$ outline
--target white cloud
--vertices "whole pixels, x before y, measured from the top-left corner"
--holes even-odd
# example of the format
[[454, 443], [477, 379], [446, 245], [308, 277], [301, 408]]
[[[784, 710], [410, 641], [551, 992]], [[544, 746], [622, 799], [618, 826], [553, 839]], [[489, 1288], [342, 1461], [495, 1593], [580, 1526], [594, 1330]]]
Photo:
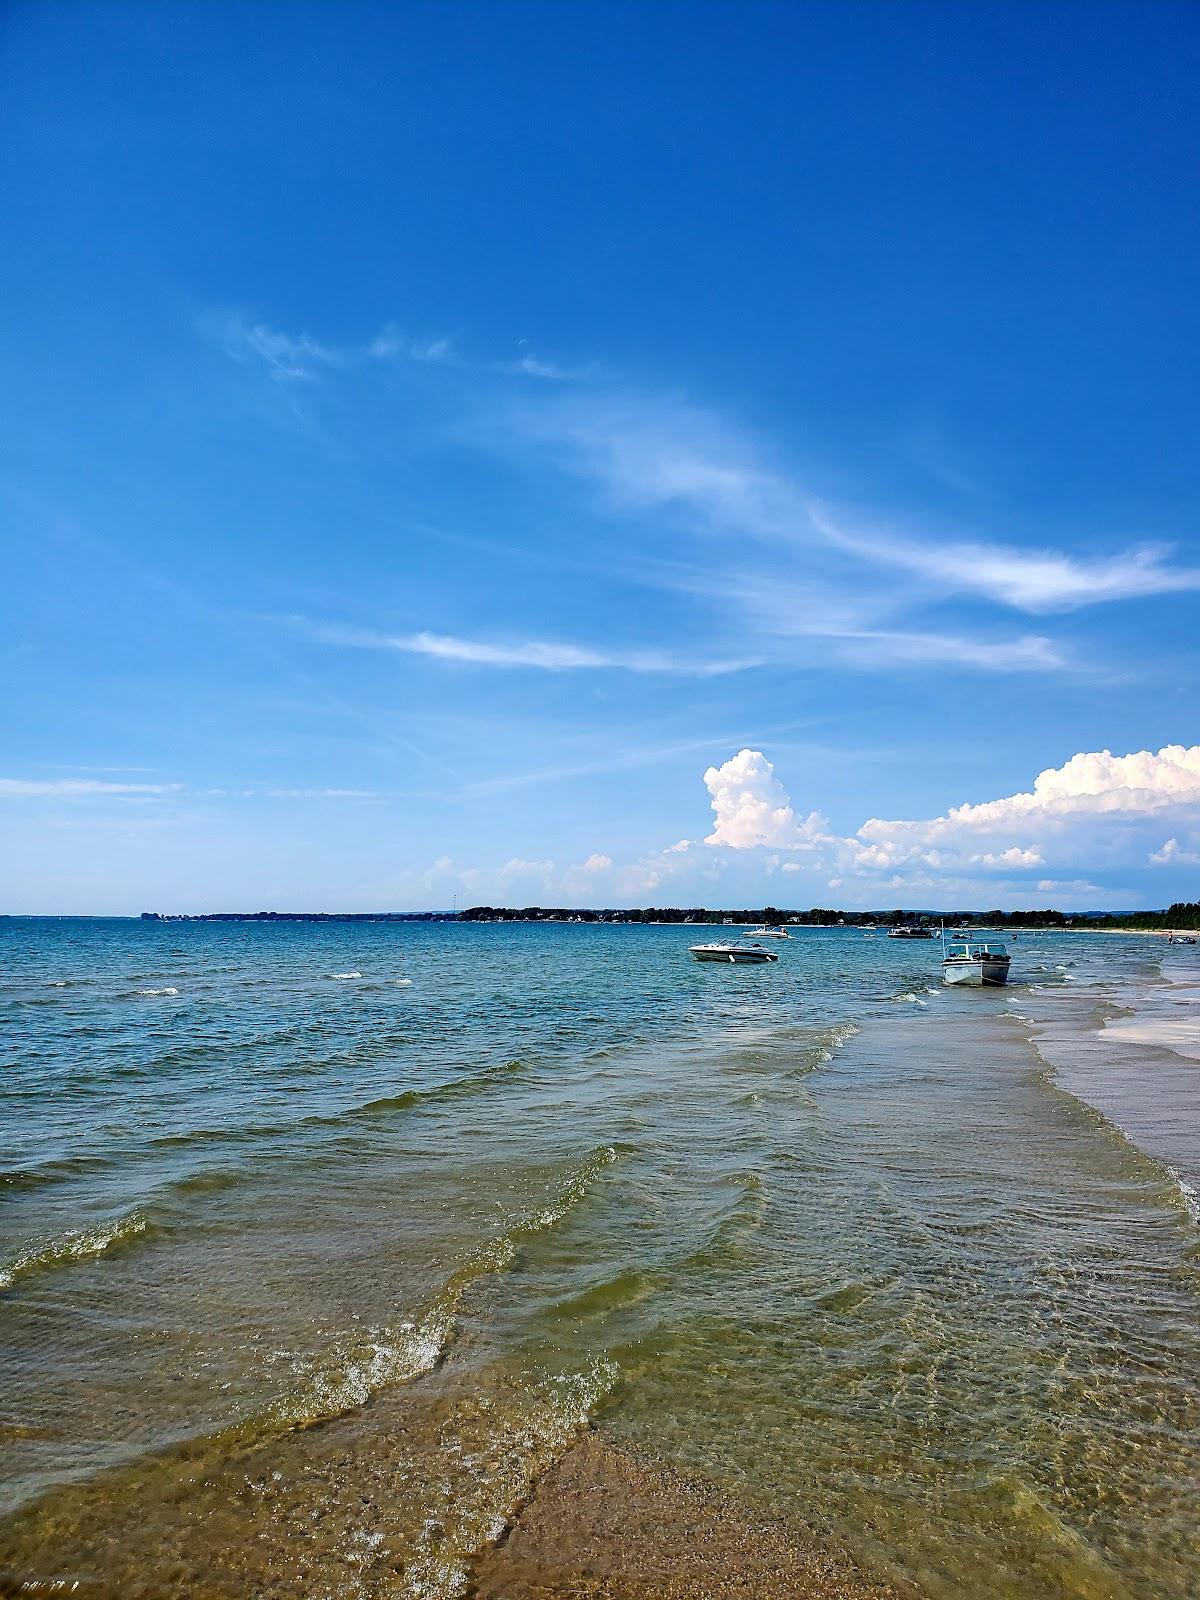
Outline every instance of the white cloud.
[[1043, 856], [1035, 849], [1024, 849], [1014, 846], [998, 852], [986, 852], [969, 856], [969, 863], [998, 868], [1030, 868], [1043, 864]]
[[568, 382], [578, 378], [581, 374], [577, 372], [538, 358], [530, 354], [527, 354], [502, 369], [521, 376], [531, 377], [554, 382]]
[[1165, 564], [1171, 549], [1164, 545], [1140, 545], [1111, 557], [1081, 558], [1057, 551], [1010, 546], [951, 535], [927, 544], [878, 529], [851, 530], [824, 508], [810, 503], [807, 508], [814, 525], [828, 540], [852, 552], [910, 572], [932, 583], [940, 593], [971, 592], [1030, 613], [1062, 612], [1097, 603], [1200, 588], [1200, 568], [1172, 568]]
[[379, 791], [350, 788], [270, 788], [260, 791], [246, 791], [252, 795], [260, 792], [269, 798], [292, 799], [330, 799], [334, 800], [349, 799], [354, 800], [365, 799], [372, 800], [388, 798]]
[[1037, 776], [1032, 791], [979, 805], [954, 808], [949, 814], [952, 821], [973, 826], [993, 827], [1038, 816], [1047, 817], [1124, 814], [1145, 815], [1172, 808], [1200, 805], [1200, 746], [1167, 745], [1156, 752], [1143, 751], [1115, 757], [1109, 750], [1074, 754], [1061, 768], [1046, 769]]
[[540, 860], [512, 857], [499, 870], [499, 877], [506, 882], [515, 879], [529, 879], [534, 878], [545, 880], [554, 872], [555, 864], [552, 860], [544, 859]]
[[[1200, 813], [1200, 747], [1170, 746], [1116, 757], [1109, 751], [1078, 753], [1060, 767], [1042, 771], [1031, 790], [991, 801], [952, 807], [944, 815], [922, 819], [867, 819], [851, 837], [832, 837], [825, 819], [815, 812], [802, 822], [772, 765], [760, 751], [743, 750], [720, 767], [711, 767], [703, 774], [716, 817], [716, 827], [704, 842], [740, 850], [764, 848], [823, 853], [840, 869], [873, 875], [913, 866], [941, 872], [972, 866], [990, 871], [1025, 872], [1045, 865], [1048, 848], [1061, 859], [1087, 848], [1092, 859], [1121, 851], [1119, 830], [1173, 811], [1185, 816]], [[1172, 839], [1150, 858], [1160, 864], [1199, 861]], [[1082, 879], [1053, 882], [1061, 891], [1087, 892]], [[998, 832], [1018, 842], [987, 843]], [[803, 870], [796, 862], [784, 864], [783, 871]]]
[[[982, 833], [1008, 832], [1043, 833], [1079, 819], [1139, 819], [1167, 810], [1200, 806], [1200, 747], [1173, 746], [1116, 757], [1109, 751], [1078, 753], [1059, 768], [1046, 769], [1037, 778], [1031, 790], [984, 803], [960, 805], [935, 818], [919, 820], [868, 819], [848, 843], [854, 864], [860, 867], [892, 867], [911, 860], [930, 860], [930, 852], [970, 849], [970, 841]], [[1022, 866], [1042, 863], [1040, 851], [1036, 861], [1020, 861], [1021, 848], [1015, 845], [992, 861], [975, 852], [966, 859], [991, 865]]]
[[1039, 635], [1027, 635], [1014, 639], [969, 638], [947, 633], [911, 632], [901, 630], [813, 628], [823, 637], [844, 641], [851, 647], [842, 654], [843, 661], [876, 667], [900, 664], [950, 663], [966, 671], [1043, 671], [1063, 668], [1069, 664], [1061, 650], [1049, 639]]
[[1153, 863], [1161, 865], [1200, 865], [1200, 851], [1184, 849], [1175, 837], [1168, 838], [1160, 849], [1151, 853], [1148, 859]]
[[334, 345], [316, 340], [306, 333], [290, 334], [237, 314], [207, 320], [204, 327], [218, 339], [227, 354], [242, 365], [262, 364], [272, 379], [280, 383], [312, 382], [321, 371], [344, 370], [373, 362], [402, 361], [437, 364], [453, 358], [449, 340], [413, 338], [402, 334], [394, 325], [388, 325], [362, 345]]
[[820, 551], [841, 556], [841, 582], [859, 592], [865, 581], [886, 582], [885, 571], [906, 573], [934, 598], [966, 593], [1030, 613], [1064, 612], [1092, 604], [1200, 588], [1200, 568], [1169, 566], [1169, 545], [1138, 545], [1107, 556], [1083, 558], [1056, 550], [1010, 544], [961, 528], [939, 528], [924, 539], [895, 531], [878, 520], [853, 524], [817, 499], [809, 487], [765, 463], [761, 450], [713, 414], [669, 400], [632, 397], [588, 398], [523, 419], [526, 432], [564, 447], [568, 465], [604, 486], [617, 503], [631, 507], [673, 509], [693, 519], [701, 531], [733, 531], [765, 545], [802, 550], [807, 561]]
[[[1115, 757], [1110, 751], [1077, 753], [1060, 767], [1043, 770], [1029, 791], [986, 802], [956, 806], [931, 819], [869, 819], [851, 836], [834, 836], [819, 811], [800, 816], [773, 765], [761, 751], [746, 748], [702, 774], [716, 820], [702, 852], [687, 837], [624, 866], [597, 852], [578, 865], [560, 869], [551, 861], [513, 859], [493, 873], [460, 873], [461, 882], [490, 883], [501, 896], [516, 881], [530, 885], [526, 898], [545, 904], [595, 904], [601, 882], [614, 903], [661, 893], [705, 898], [702, 880], [741, 872], [735, 893], [755, 898], [746, 870], [760, 878], [773, 872], [820, 875], [821, 888], [844, 890], [850, 904], [877, 905], [881, 894], [911, 903], [915, 895], [1000, 904], [1027, 904], [1030, 892], [1120, 905], [1129, 896], [1081, 876], [1025, 878], [1052, 856], [1056, 867], [1110, 866], [1129, 855], [1127, 830], [1172, 813], [1200, 819], [1200, 747], [1169, 746]], [[1200, 864], [1200, 855], [1172, 836], [1149, 858], [1159, 865]], [[1008, 833], [1007, 839], [992, 843], [995, 833]]]
[[761, 752], [743, 749], [720, 767], [710, 767], [703, 776], [710, 793], [717, 824], [704, 843], [742, 849], [765, 845], [790, 849], [810, 848], [826, 839], [826, 820], [814, 811], [802, 822], [797, 816], [771, 764]]
[[687, 659], [668, 652], [653, 650], [610, 651], [558, 641], [526, 640], [497, 643], [423, 631], [412, 634], [388, 635], [365, 630], [329, 625], [301, 623], [311, 637], [321, 642], [355, 648], [389, 650], [426, 656], [442, 661], [508, 669], [525, 668], [554, 672], [613, 669], [641, 673], [679, 674], [706, 677], [741, 671], [761, 664], [756, 660]]
[[9, 778], [0, 778], [0, 797], [21, 798], [77, 798], [97, 796], [144, 795], [160, 795], [176, 791], [182, 786], [175, 784], [127, 783], [73, 779], [37, 780]]
[[725, 604], [732, 602], [747, 612], [755, 630], [789, 643], [773, 647], [769, 658], [783, 665], [797, 664], [796, 640], [815, 641], [806, 654], [799, 654], [799, 665], [829, 659], [833, 650], [840, 665], [868, 670], [947, 663], [962, 671], [1058, 671], [1074, 665], [1060, 645], [1041, 634], [997, 637], [982, 628], [968, 635], [947, 627], [932, 631], [878, 626], [879, 615], [893, 610], [900, 598], [894, 581], [882, 589], [863, 566], [843, 591], [827, 577], [795, 581], [776, 572], [748, 571], [744, 551], [737, 570], [711, 573], [672, 572], [666, 586]]

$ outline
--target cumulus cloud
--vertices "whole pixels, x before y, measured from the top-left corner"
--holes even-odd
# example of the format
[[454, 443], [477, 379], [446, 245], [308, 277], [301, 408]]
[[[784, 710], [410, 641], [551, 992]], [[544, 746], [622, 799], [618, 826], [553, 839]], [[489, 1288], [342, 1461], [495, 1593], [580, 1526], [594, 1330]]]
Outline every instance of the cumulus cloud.
[[[854, 864], [860, 867], [892, 867], [915, 859], [937, 863], [934, 852], [962, 850], [978, 835], [992, 833], [1046, 833], [1077, 819], [1140, 819], [1163, 811], [1200, 806], [1200, 747], [1170, 746], [1116, 757], [1109, 751], [1077, 753], [1060, 768], [1045, 769], [1035, 780], [1032, 790], [985, 802], [951, 807], [945, 815], [923, 820], [868, 819], [859, 829], [850, 847]], [[1041, 864], [1041, 852], [1030, 852], [1032, 859], [1022, 860], [1023, 850], [1015, 845], [1004, 851], [973, 852], [967, 858], [979, 864], [1018, 867]]]
[[1036, 849], [1024, 849], [1014, 846], [1001, 851], [992, 851], [971, 855], [968, 859], [969, 863], [998, 868], [1030, 868], [1043, 864], [1043, 857]]
[[1200, 865], [1200, 851], [1187, 849], [1181, 846], [1177, 838], [1171, 837], [1165, 841], [1160, 849], [1151, 853], [1149, 859], [1152, 863], [1160, 865]]
[[[957, 806], [938, 816], [924, 819], [868, 819], [849, 837], [832, 836], [825, 819], [815, 812], [801, 821], [771, 762], [760, 752], [744, 749], [720, 767], [710, 767], [704, 775], [717, 823], [705, 843], [740, 850], [760, 848], [821, 852], [839, 869], [874, 874], [915, 866], [940, 872], [971, 866], [989, 872], [1025, 872], [1044, 866], [1051, 840], [1059, 856], [1079, 847], [1079, 828], [1109, 832], [1172, 811], [1187, 815], [1200, 810], [1200, 746], [1169, 745], [1157, 751], [1116, 756], [1109, 751], [1077, 753], [1060, 767], [1043, 770], [1030, 790], [991, 801]], [[1171, 839], [1150, 858], [1160, 864], [1189, 864], [1200, 859]], [[1082, 881], [1055, 882], [1062, 891], [1085, 892]], [[794, 861], [783, 866], [784, 871], [802, 870]]]
[[800, 821], [781, 783], [774, 775], [773, 764], [760, 752], [743, 749], [720, 767], [709, 767], [703, 778], [710, 793], [716, 822], [713, 832], [704, 839], [706, 844], [742, 849], [765, 845], [790, 849], [809, 848], [826, 840], [827, 821], [815, 811]]

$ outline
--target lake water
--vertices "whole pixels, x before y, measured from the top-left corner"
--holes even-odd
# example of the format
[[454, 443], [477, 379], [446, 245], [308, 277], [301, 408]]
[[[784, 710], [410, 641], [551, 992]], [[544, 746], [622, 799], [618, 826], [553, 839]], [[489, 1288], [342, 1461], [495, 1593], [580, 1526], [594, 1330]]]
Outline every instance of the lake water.
[[729, 1507], [906, 1594], [987, 1599], [1183, 1600], [1200, 1592], [1200, 958], [1145, 936], [1050, 934], [1018, 938], [1007, 990], [942, 990], [937, 944], [801, 929], [769, 967], [698, 965], [687, 956], [690, 928], [509, 924], [195, 924], [13, 919], [0, 923], [0, 1281], [1, 1583], [78, 1583], [84, 1593], [457, 1596], [471, 1592], [481, 1561], [588, 1430], [622, 1461], [662, 1466]]

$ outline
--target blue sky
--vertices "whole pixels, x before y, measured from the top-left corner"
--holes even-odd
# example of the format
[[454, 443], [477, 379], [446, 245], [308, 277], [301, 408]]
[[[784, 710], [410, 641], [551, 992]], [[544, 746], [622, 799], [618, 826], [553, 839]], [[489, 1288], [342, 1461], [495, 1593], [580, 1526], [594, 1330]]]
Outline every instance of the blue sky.
[[5, 212], [0, 627], [0, 899], [9, 911], [413, 908], [467, 903], [1132, 906], [1200, 895], [1197, 180], [1200, 13], [1188, 5], [646, 4], [9, 5], [0, 17]]

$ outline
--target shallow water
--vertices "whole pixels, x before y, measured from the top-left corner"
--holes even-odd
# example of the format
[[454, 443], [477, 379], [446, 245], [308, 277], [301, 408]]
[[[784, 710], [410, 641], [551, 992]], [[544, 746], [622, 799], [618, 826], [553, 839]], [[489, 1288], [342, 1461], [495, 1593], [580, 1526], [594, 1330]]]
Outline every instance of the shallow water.
[[805, 929], [764, 969], [694, 964], [682, 927], [155, 924], [16, 920], [0, 924], [4, 1199], [0, 1238], [4, 1506], [0, 1560], [14, 1574], [146, 1585], [149, 1592], [451, 1595], [586, 1420], [620, 1448], [676, 1466], [803, 1536], [830, 1540], [871, 1570], [932, 1596], [1180, 1597], [1196, 1593], [1200, 1449], [1200, 1236], [1188, 1202], [1200, 1177], [1200, 1064], [1172, 1046], [1188, 1040], [1200, 963], [1147, 938], [1062, 934], [1016, 941], [1009, 989], [966, 993], [939, 988], [938, 947]]

